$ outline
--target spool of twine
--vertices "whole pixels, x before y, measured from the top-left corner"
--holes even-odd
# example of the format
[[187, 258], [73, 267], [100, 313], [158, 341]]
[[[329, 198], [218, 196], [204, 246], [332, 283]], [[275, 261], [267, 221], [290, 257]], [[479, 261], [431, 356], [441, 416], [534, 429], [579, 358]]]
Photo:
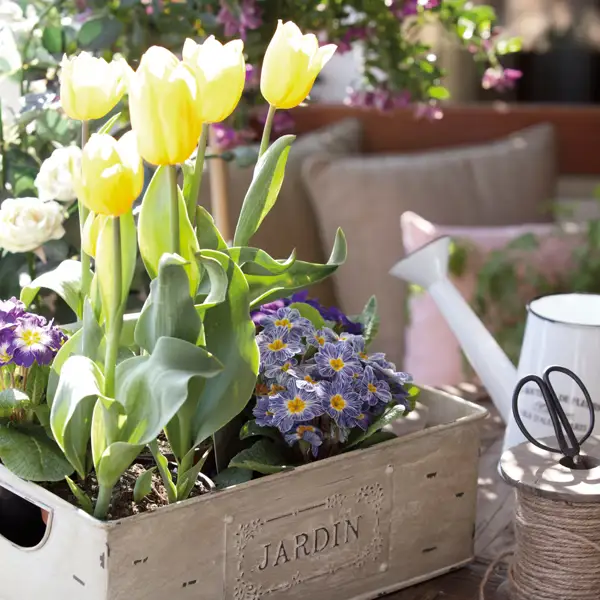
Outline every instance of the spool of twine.
[[[511, 600], [600, 600], [600, 468], [596, 462], [591, 470], [573, 471], [556, 462], [556, 455], [543, 454], [525, 444], [504, 455], [501, 464], [501, 473], [504, 479], [516, 487], [515, 547], [499, 556], [488, 568], [480, 587], [480, 600], [485, 600], [485, 586], [497, 564], [512, 556], [508, 571], [508, 585]], [[590, 444], [596, 452], [600, 446], [599, 440], [593, 438]]]

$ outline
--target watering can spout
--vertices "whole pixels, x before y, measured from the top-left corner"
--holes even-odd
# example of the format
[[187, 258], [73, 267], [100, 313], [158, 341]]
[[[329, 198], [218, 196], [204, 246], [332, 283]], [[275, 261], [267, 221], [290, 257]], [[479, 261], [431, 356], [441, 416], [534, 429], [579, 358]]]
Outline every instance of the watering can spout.
[[515, 367], [467, 303], [447, 277], [450, 246], [450, 237], [442, 237], [433, 241], [407, 256], [393, 267], [390, 272], [394, 276], [426, 289], [436, 303], [438, 308], [458, 340], [469, 362], [483, 383], [505, 423], [509, 421], [512, 406], [512, 395], [517, 378], [517, 372]]

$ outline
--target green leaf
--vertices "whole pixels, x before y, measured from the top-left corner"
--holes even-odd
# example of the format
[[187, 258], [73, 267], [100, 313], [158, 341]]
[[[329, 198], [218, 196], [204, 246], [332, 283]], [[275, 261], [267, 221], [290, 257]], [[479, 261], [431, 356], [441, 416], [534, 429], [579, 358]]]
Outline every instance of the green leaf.
[[313, 325], [317, 329], [322, 329], [325, 325], [325, 321], [318, 310], [309, 304], [300, 302], [290, 304], [289, 308], [298, 310], [301, 316], [308, 319]]
[[193, 426], [195, 446], [207, 439], [228, 423], [245, 408], [253, 393], [259, 368], [259, 353], [255, 336], [255, 327], [249, 315], [249, 295], [248, 284], [240, 268], [226, 255], [218, 251], [204, 250], [201, 258], [217, 260], [227, 275], [229, 281], [226, 300], [207, 310], [204, 317], [205, 348], [224, 364], [224, 369], [217, 377], [207, 380], [197, 403]]
[[396, 434], [390, 431], [377, 431], [370, 436], [361, 443], [357, 445], [355, 449], [364, 449], [389, 440], [397, 438]]
[[42, 44], [50, 54], [59, 54], [63, 52], [63, 30], [61, 26], [48, 26], [44, 28], [42, 35]]
[[[103, 310], [108, 321], [112, 320], [121, 311], [127, 300], [135, 269], [136, 257], [136, 232], [132, 212], [117, 218], [112, 217], [105, 220], [98, 236], [96, 255], [96, 270]], [[119, 297], [115, 297], [114, 282], [115, 265], [119, 259], [121, 263], [121, 293]], [[116, 255], [117, 250], [114, 241], [116, 227], [120, 227], [120, 256]]]
[[351, 435], [349, 442], [345, 447], [345, 449], [349, 449], [354, 448], [362, 443], [373, 435], [387, 425], [404, 416], [409, 412], [403, 405], [392, 405], [385, 409], [383, 414], [379, 417], [368, 427], [366, 431], [358, 431], [356, 435]]
[[510, 241], [506, 246], [506, 250], [536, 250], [539, 246], [539, 241], [536, 235], [532, 233], [526, 233]]
[[82, 315], [82, 305], [83, 299], [81, 293], [81, 262], [73, 260], [65, 260], [56, 269], [42, 274], [22, 289], [20, 297], [21, 301], [28, 307], [36, 296], [41, 288], [50, 289], [59, 295], [75, 313], [80, 319]]
[[234, 486], [250, 481], [253, 477], [253, 471], [249, 469], [233, 467], [228, 467], [215, 476], [213, 480], [219, 490], [225, 489]]
[[290, 148], [295, 136], [287, 135], [281, 137], [274, 142], [259, 160], [255, 169], [253, 179], [250, 185], [242, 206], [234, 237], [234, 246], [247, 246], [250, 239], [255, 234], [263, 220], [273, 206], [276, 200], [283, 182], [285, 167]]
[[79, 31], [77, 41], [80, 48], [86, 50], [97, 51], [101, 51], [111, 47], [118, 39], [123, 31], [123, 25], [116, 17], [108, 16], [103, 16], [93, 17], [84, 23]]
[[250, 420], [245, 423], [240, 430], [239, 436], [241, 440], [256, 436], [266, 437], [279, 442], [282, 440], [282, 436], [278, 429], [271, 427], [264, 427], [257, 424], [256, 420]]
[[429, 96], [437, 100], [445, 100], [450, 98], [450, 93], [445, 87], [441, 86], [431, 86], [428, 90]]
[[234, 247], [228, 249], [227, 252], [232, 259], [243, 269], [246, 264], [250, 263], [257, 272], [262, 269], [262, 274], [269, 275], [274, 275], [283, 273], [293, 266], [296, 260], [296, 254], [294, 250], [288, 259], [284, 261], [273, 259], [269, 254], [262, 250], [256, 248], [246, 247]]
[[6, 427], [0, 426], [0, 458], [2, 462], [11, 472], [25, 480], [36, 481], [60, 481], [73, 472], [73, 468], [63, 454], [61, 450], [54, 441], [50, 439], [42, 427], [22, 427], [14, 426]]
[[377, 301], [375, 296], [371, 296], [364, 308], [360, 320], [363, 325], [363, 336], [365, 340], [365, 344], [368, 346], [377, 335], [380, 323], [380, 318], [378, 314], [378, 308]]
[[156, 467], [153, 467], [141, 473], [138, 477], [135, 484], [133, 493], [134, 501], [135, 503], [139, 503], [144, 498], [150, 494], [152, 490], [152, 480]]
[[28, 395], [18, 389], [12, 388], [0, 391], [0, 419], [9, 419], [13, 414], [15, 410], [24, 409], [28, 409], [31, 407], [32, 403]]
[[227, 251], [227, 244], [216, 226], [212, 216], [203, 206], [197, 206], [196, 219], [196, 233], [199, 246], [200, 249], [209, 249], [223, 251]]
[[[209, 447], [195, 464], [189, 469], [182, 473], [178, 473], [177, 486], [177, 499], [181, 501], [188, 498], [193, 489], [199, 474], [212, 450], [212, 447]], [[188, 457], [195, 454], [195, 448], [192, 448], [189, 453]]]
[[113, 126], [118, 121], [121, 116], [122, 112], [118, 112], [110, 118], [98, 129], [97, 134], [110, 134]]
[[[40, 405], [45, 394], [48, 381], [49, 370], [46, 366], [42, 366], [35, 362], [29, 369], [27, 376], [25, 392], [30, 399], [33, 406]], [[5, 392], [0, 392], [0, 398], [3, 393]]]
[[160, 452], [157, 441], [152, 441], [148, 446], [152, 453], [162, 480], [167, 492], [169, 503], [175, 503], [177, 500], [177, 490], [172, 477], [166, 457]]
[[[170, 178], [169, 167], [158, 167], [150, 183], [142, 201], [138, 222], [138, 240], [141, 256], [149, 276], [153, 279], [157, 277], [159, 261], [164, 253], [172, 253], [171, 241], [169, 233], [171, 229], [171, 199], [174, 192]], [[195, 298], [200, 278], [200, 272], [195, 256], [199, 250], [198, 240], [190, 222], [181, 190], [177, 189], [179, 212], [180, 246], [179, 253], [188, 263], [185, 268], [190, 282], [190, 295]]]
[[303, 289], [328, 277], [340, 266], [345, 262], [347, 254], [347, 246], [345, 237], [341, 229], [338, 229], [333, 249], [329, 261], [325, 265], [309, 263], [297, 260], [292, 266], [282, 274], [269, 276], [261, 274], [255, 274], [256, 270], [252, 265], [248, 265], [246, 277], [250, 289], [251, 307], [252, 308], [288, 295], [293, 292]]
[[505, 54], [520, 52], [522, 48], [522, 42], [521, 38], [517, 37], [513, 37], [508, 39], [503, 40], [499, 40], [496, 45], [496, 52], [500, 55], [507, 55]]
[[69, 477], [65, 477], [68, 485], [71, 491], [79, 503], [80, 507], [88, 514], [93, 514], [93, 506], [91, 498], [87, 494], [81, 490], [77, 484]]
[[199, 336], [202, 324], [190, 294], [188, 277], [184, 268], [186, 261], [177, 255], [164, 254], [159, 261], [158, 276], [150, 284], [150, 294], [145, 303], [135, 329], [135, 343], [142, 348], [152, 353], [159, 338], [164, 336], [181, 339], [195, 345]]
[[102, 374], [96, 364], [89, 358], [79, 355], [69, 356], [62, 368], [57, 390], [53, 400], [50, 418], [52, 432], [56, 441], [81, 478], [85, 478], [87, 471], [87, 450], [91, 435], [91, 428], [92, 416], [97, 397], [101, 395], [104, 383]]
[[229, 468], [234, 467], [251, 470], [263, 474], [271, 474], [290, 469], [291, 467], [285, 465], [285, 459], [279, 446], [267, 439], [263, 438], [255, 443], [250, 447], [237, 454], [229, 463]]

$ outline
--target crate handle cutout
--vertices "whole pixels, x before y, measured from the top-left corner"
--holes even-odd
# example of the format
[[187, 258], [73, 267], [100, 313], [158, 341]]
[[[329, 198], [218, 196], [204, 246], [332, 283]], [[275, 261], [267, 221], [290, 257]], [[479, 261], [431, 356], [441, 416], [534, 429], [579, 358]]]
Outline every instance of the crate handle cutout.
[[46, 509], [24, 498], [17, 493], [6, 487], [0, 485], [0, 536], [9, 541], [14, 545], [23, 549], [31, 550], [42, 546], [48, 536], [52, 522], [52, 513]]

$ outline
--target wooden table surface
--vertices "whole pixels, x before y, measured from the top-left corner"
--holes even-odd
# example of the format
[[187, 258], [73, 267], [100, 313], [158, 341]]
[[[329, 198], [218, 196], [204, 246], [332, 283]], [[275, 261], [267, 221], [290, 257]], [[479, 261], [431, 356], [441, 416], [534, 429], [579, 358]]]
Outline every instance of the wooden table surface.
[[[454, 572], [386, 596], [386, 600], [480, 600], [479, 592], [480, 584], [488, 566], [498, 555], [512, 547], [514, 543], [513, 522], [514, 498], [513, 489], [503, 481], [497, 471], [497, 466], [501, 453], [504, 430], [504, 425], [492, 403], [486, 398], [469, 398], [485, 407], [490, 413], [483, 426], [479, 474], [479, 483], [475, 545], [476, 558], [472, 564]], [[485, 600], [500, 600], [505, 597], [497, 588], [505, 579], [506, 565], [499, 565], [485, 590]], [[468, 396], [464, 393], [459, 393], [463, 398]]]

